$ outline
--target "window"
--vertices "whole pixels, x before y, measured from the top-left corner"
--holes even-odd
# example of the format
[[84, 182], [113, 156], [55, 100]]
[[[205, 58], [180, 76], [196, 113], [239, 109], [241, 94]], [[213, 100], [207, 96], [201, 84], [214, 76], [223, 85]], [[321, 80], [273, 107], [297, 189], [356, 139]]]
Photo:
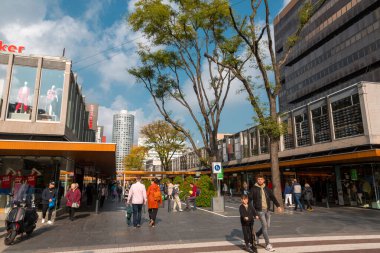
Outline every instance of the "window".
[[36, 68], [31, 67], [19, 66], [15, 65], [17, 66], [13, 66], [12, 74], [12, 78], [10, 88], [8, 110], [8, 114], [7, 119], [30, 120], [33, 108], [32, 107], [34, 99], [34, 94], [36, 74]]
[[293, 149], [294, 147], [294, 142], [293, 131], [291, 121], [290, 119], [287, 119], [283, 121], [283, 124], [287, 126], [287, 130], [285, 134], [284, 132], [284, 148], [287, 149]]
[[40, 91], [38, 103], [38, 113], [37, 120], [48, 121], [60, 121], [60, 117], [62, 104], [63, 82], [64, 78], [64, 72], [61, 70], [57, 70], [43, 69], [42, 71]]
[[0, 64], [0, 114], [1, 112], [2, 106], [3, 104], [3, 100], [4, 90], [6, 83], [6, 75], [7, 65]]
[[364, 132], [360, 106], [359, 95], [355, 93], [354, 95], [341, 99], [332, 103], [333, 118], [335, 131], [335, 137], [336, 139], [363, 134]]
[[308, 118], [306, 113], [302, 114], [295, 116], [296, 133], [297, 141], [297, 146], [303, 146], [310, 145], [310, 138], [309, 125]]
[[330, 135], [330, 128], [327, 111], [327, 107], [328, 106], [324, 105], [322, 106], [312, 110], [311, 112], [312, 116], [312, 120], [314, 132], [314, 139], [315, 143], [325, 142], [331, 140]]

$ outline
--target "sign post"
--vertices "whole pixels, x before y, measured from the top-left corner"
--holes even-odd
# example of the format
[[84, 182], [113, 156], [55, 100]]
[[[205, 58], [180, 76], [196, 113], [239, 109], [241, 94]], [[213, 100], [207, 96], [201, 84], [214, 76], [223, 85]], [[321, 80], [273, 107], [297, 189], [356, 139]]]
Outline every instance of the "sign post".
[[216, 176], [217, 192], [217, 197], [213, 197], [212, 208], [214, 212], [224, 212], [224, 197], [221, 196], [221, 182], [219, 181], [223, 180], [223, 171], [221, 162], [213, 162], [212, 165], [212, 171], [215, 176]]

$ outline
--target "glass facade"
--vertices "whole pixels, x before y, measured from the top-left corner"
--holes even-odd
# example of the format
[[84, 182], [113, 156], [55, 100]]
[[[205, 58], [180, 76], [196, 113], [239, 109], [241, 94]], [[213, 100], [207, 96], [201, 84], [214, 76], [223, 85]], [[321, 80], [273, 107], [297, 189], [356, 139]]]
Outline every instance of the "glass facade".
[[30, 120], [33, 108], [32, 107], [34, 100], [34, 95], [36, 75], [36, 68], [23, 66], [13, 66], [12, 73], [11, 83], [9, 95], [8, 110], [7, 119], [26, 120]]
[[37, 120], [48, 121], [60, 121], [62, 103], [62, 99], [64, 79], [64, 70], [59, 70], [43, 69], [41, 77], [40, 91], [38, 103], [38, 111]]
[[295, 116], [296, 132], [297, 142], [297, 146], [303, 146], [310, 145], [310, 138], [309, 123], [307, 115], [307, 113], [305, 113]]

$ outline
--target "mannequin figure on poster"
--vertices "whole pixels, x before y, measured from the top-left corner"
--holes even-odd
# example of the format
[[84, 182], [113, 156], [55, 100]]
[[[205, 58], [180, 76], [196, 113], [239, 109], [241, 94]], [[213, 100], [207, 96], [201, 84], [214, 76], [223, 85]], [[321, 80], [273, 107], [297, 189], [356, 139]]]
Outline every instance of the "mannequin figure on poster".
[[12, 176], [16, 174], [14, 170], [12, 168], [8, 168], [5, 175], [1, 176], [0, 177], [1, 182], [0, 191], [1, 194], [9, 194], [11, 191], [12, 184], [11, 186], [12, 179]]
[[30, 194], [30, 190], [29, 192], [30, 187], [28, 184], [26, 179], [24, 177], [20, 186], [19, 191], [18, 189], [17, 194], [14, 195], [14, 203], [15, 205], [19, 205], [20, 203], [24, 202], [28, 205], [26, 206], [30, 206], [32, 197]]
[[42, 173], [35, 168], [32, 168], [31, 174], [26, 177], [27, 181], [27, 183], [29, 186], [29, 191], [32, 197], [33, 202], [34, 201], [35, 197], [34, 193], [37, 182], [37, 177], [42, 175]]
[[25, 81], [23, 86], [19, 88], [17, 98], [17, 104], [15, 110], [16, 113], [21, 107], [23, 104], [24, 113], [27, 113], [28, 107], [28, 99], [30, 94], [30, 90], [28, 86], [28, 82]]
[[58, 98], [57, 91], [55, 85], [52, 85], [50, 89], [47, 92], [47, 111], [49, 115], [56, 115], [56, 110], [58, 102]]
[[21, 170], [17, 170], [16, 175], [14, 177], [13, 194], [15, 196], [16, 196], [20, 188], [24, 178], [22, 175]]

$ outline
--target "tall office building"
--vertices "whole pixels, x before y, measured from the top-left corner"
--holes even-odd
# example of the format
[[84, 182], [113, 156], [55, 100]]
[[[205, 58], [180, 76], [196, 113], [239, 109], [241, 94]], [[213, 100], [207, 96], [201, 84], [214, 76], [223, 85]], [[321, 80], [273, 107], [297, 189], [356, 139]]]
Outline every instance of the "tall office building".
[[97, 143], [101, 143], [103, 142], [104, 132], [104, 126], [97, 126], [97, 128], [95, 136], [95, 142]]
[[130, 153], [133, 144], [134, 124], [134, 115], [128, 113], [127, 110], [123, 110], [119, 113], [114, 115], [113, 118], [112, 142], [117, 144], [116, 151], [116, 169], [117, 173], [124, 171], [123, 161], [124, 157]]
[[[301, 32], [299, 42], [295, 45], [294, 49], [282, 70], [282, 76], [283, 88], [279, 96], [280, 106], [280, 111], [287, 111], [303, 105], [361, 81], [379, 82], [380, 78], [380, 1], [368, 0], [330, 0], [321, 6]], [[274, 25], [277, 59], [281, 59], [285, 50], [288, 37], [294, 33], [298, 26], [298, 13], [304, 2], [299, 0], [292, 0], [279, 15], [275, 18]], [[318, 0], [312, 0], [312, 4], [316, 4]]]

